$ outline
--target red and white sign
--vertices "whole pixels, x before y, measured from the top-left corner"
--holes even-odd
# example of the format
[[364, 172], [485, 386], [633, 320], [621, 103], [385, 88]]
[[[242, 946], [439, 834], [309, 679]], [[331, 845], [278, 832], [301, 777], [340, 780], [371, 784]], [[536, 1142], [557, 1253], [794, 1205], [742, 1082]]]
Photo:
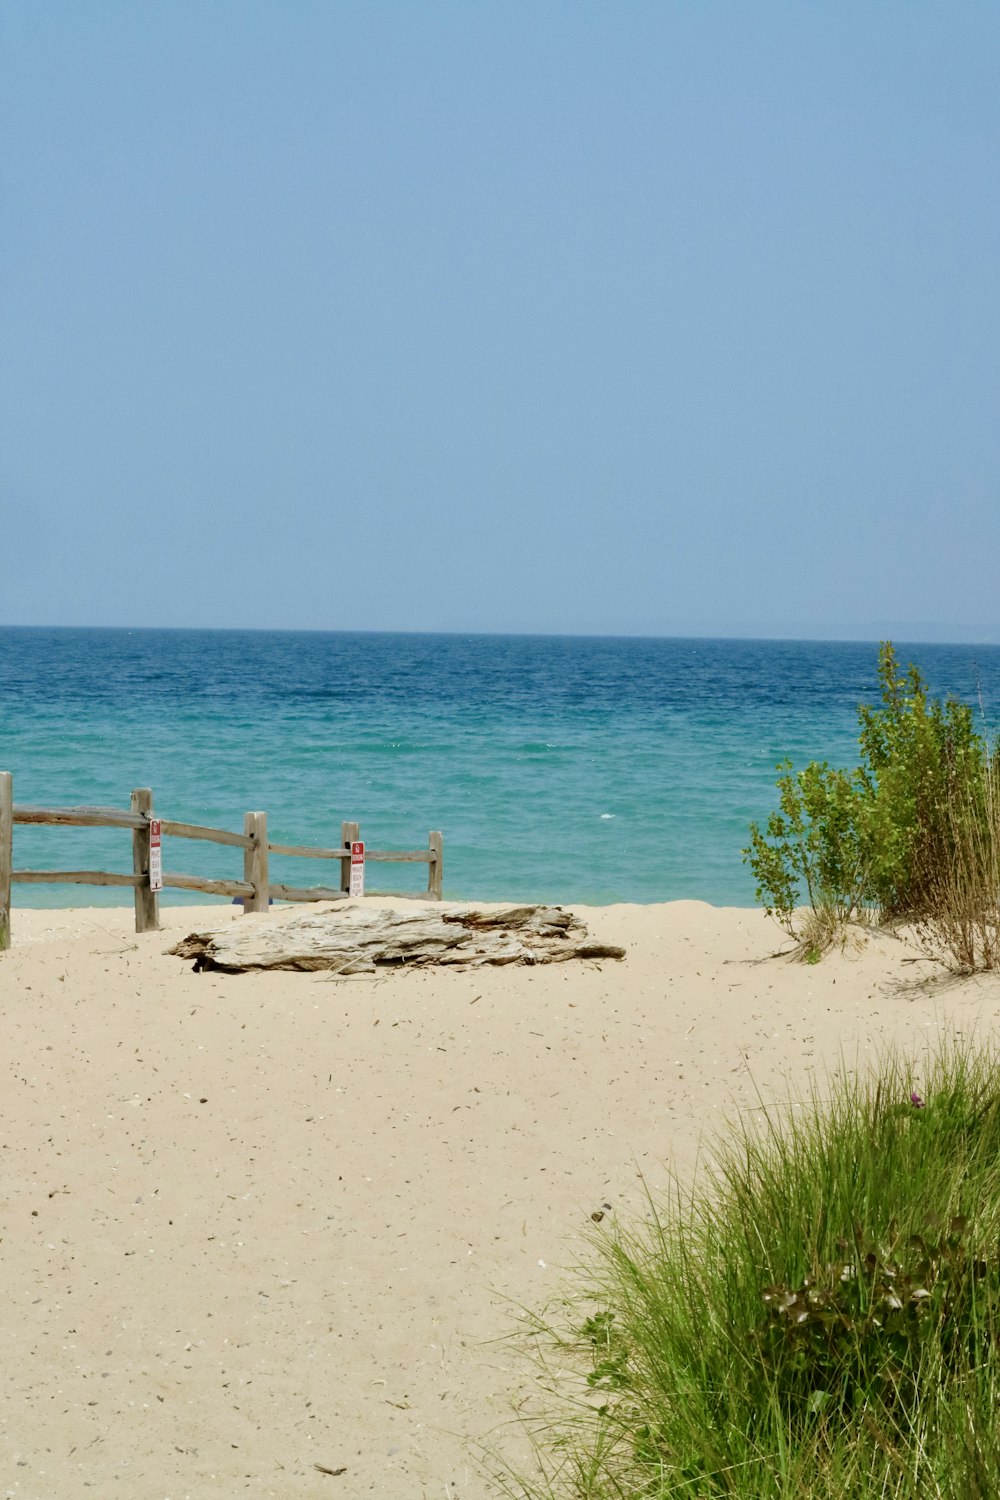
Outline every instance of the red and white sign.
[[150, 818], [149, 823], [150, 846], [149, 851], [149, 887], [152, 892], [158, 892], [163, 888], [162, 873], [161, 819]]
[[351, 897], [362, 897], [364, 893], [365, 855], [365, 846], [363, 841], [353, 841], [351, 845], [351, 859], [349, 893]]

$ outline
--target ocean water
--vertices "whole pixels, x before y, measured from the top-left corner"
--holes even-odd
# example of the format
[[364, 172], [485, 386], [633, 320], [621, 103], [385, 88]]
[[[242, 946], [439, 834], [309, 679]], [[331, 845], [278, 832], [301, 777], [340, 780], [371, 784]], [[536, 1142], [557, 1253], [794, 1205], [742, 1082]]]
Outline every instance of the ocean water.
[[[604, 903], [699, 898], [718, 904], [753, 905], [753, 881], [740, 856], [750, 818], [763, 820], [775, 803], [775, 763], [784, 758], [856, 764], [856, 705], [877, 698], [877, 644], [789, 641], [11, 628], [0, 630], [0, 768], [13, 771], [15, 802], [54, 805], [89, 802], [127, 807], [132, 787], [151, 786], [161, 815], [240, 830], [246, 809], [266, 809], [271, 838], [286, 843], [338, 844], [341, 819], [356, 819], [371, 847], [421, 848], [433, 827], [445, 833], [444, 890], [449, 897]], [[900, 656], [919, 662], [933, 689], [982, 703], [991, 726], [1000, 721], [1000, 646], [898, 645]], [[115, 830], [35, 829], [15, 828], [15, 867], [130, 869], [130, 836]], [[239, 850], [165, 840], [165, 867], [220, 877], [242, 875]], [[72, 885], [15, 885], [14, 906], [123, 903], [128, 892]], [[426, 866], [382, 866], [369, 869], [369, 883], [417, 891], [426, 880]], [[331, 866], [275, 858], [272, 878], [301, 885], [329, 879]], [[164, 900], [205, 899], [170, 891]]]

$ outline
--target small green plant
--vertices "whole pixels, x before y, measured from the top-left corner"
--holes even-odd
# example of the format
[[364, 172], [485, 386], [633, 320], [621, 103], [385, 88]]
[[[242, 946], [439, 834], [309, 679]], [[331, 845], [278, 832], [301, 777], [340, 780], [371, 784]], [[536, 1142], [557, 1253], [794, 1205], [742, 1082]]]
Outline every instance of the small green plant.
[[[892, 643], [883, 643], [878, 657], [882, 707], [861, 706], [858, 711], [861, 763], [850, 773], [816, 761], [796, 773], [789, 762], [779, 765], [779, 805], [763, 828], [752, 822], [743, 856], [755, 876], [757, 900], [799, 943], [802, 957], [823, 952], [852, 919], [876, 913], [882, 920], [923, 918], [949, 909], [962, 889], [964, 905], [988, 910], [1000, 891], [996, 870], [1000, 844], [1000, 763], [976, 728], [972, 708], [954, 699], [932, 700], [917, 666], [901, 671]], [[802, 904], [812, 916], [810, 933], [803, 932]]]
[[565, 1337], [553, 1329], [547, 1348], [550, 1401], [535, 1430], [540, 1478], [506, 1475], [507, 1493], [539, 1500], [829, 1500], [963, 1500], [1000, 1494], [1000, 1070], [998, 1053], [955, 1043], [929, 1062], [919, 1089], [909, 1067], [890, 1054], [868, 1078], [839, 1074], [825, 1099], [818, 1093], [724, 1136], [701, 1183], [661, 1204], [650, 1201], [647, 1221], [631, 1228], [620, 1220], [595, 1234], [593, 1265], [580, 1274], [588, 1311]]
[[613, 1311], [604, 1310], [587, 1317], [580, 1330], [580, 1339], [591, 1346], [594, 1352], [592, 1369], [587, 1376], [587, 1384], [592, 1389], [620, 1390], [628, 1385], [628, 1351], [615, 1324], [615, 1315]]
[[946, 1375], [988, 1356], [999, 1328], [1000, 1264], [995, 1253], [986, 1258], [963, 1240], [968, 1220], [955, 1215], [945, 1229], [931, 1216], [928, 1229], [904, 1235], [891, 1223], [884, 1242], [866, 1235], [860, 1223], [854, 1226], [851, 1240], [839, 1239], [840, 1260], [817, 1267], [797, 1285], [778, 1284], [762, 1290], [768, 1318], [756, 1336], [764, 1367], [769, 1371], [793, 1427], [804, 1427], [816, 1413], [848, 1420], [860, 1401], [876, 1404], [884, 1413], [915, 1402], [927, 1361], [940, 1362]]

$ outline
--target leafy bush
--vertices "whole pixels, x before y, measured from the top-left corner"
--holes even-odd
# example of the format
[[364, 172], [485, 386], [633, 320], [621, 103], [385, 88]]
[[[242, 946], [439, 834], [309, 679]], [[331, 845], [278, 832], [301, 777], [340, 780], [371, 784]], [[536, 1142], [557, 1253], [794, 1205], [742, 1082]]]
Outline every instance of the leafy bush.
[[1000, 1077], [997, 1054], [952, 1047], [932, 1061], [920, 1093], [908, 1067], [890, 1055], [868, 1080], [841, 1078], [828, 1102], [812, 1098], [724, 1138], [701, 1187], [650, 1210], [648, 1222], [632, 1230], [618, 1223], [596, 1236], [597, 1267], [581, 1273], [588, 1318], [566, 1309], [576, 1328], [577, 1394], [570, 1397], [571, 1339], [557, 1328], [543, 1341], [551, 1402], [534, 1432], [542, 1478], [506, 1477], [507, 1492], [547, 1500], [618, 1500], [622, 1497], [753, 1500], [853, 1500], [984, 1496], [1000, 1494]]
[[865, 898], [889, 917], [924, 913], [933, 903], [935, 873], [950, 868], [956, 848], [956, 811], [963, 806], [968, 817], [981, 817], [981, 791], [990, 758], [988, 743], [976, 732], [972, 707], [950, 697], [942, 701], [928, 698], [926, 685], [917, 667], [911, 664], [902, 675], [891, 642], [880, 647], [879, 672], [883, 708], [859, 707], [861, 764], [854, 776], [860, 799], [866, 866]]
[[954, 899], [956, 880], [965, 887], [965, 902], [983, 911], [996, 906], [1000, 885], [996, 877], [1000, 822], [1000, 761], [976, 729], [972, 708], [954, 699], [932, 700], [917, 666], [901, 672], [892, 643], [883, 643], [878, 657], [882, 707], [861, 706], [858, 711], [861, 764], [851, 773], [815, 761], [796, 773], [788, 762], [779, 766], [779, 809], [771, 814], [763, 831], [753, 822], [744, 856], [756, 879], [758, 900], [792, 935], [798, 935], [797, 908], [804, 899], [828, 933], [860, 913], [871, 912], [883, 919], [926, 918]]
[[790, 761], [777, 768], [784, 772], [778, 782], [780, 811], [772, 812], [763, 835], [756, 824], [750, 824], [750, 846], [743, 852], [757, 880], [757, 898], [770, 916], [775, 916], [791, 935], [795, 933], [795, 913], [803, 894], [814, 912], [829, 911], [835, 920], [849, 920], [865, 898], [866, 854], [860, 828], [858, 791], [850, 775], [813, 761], [802, 771], [793, 774]]

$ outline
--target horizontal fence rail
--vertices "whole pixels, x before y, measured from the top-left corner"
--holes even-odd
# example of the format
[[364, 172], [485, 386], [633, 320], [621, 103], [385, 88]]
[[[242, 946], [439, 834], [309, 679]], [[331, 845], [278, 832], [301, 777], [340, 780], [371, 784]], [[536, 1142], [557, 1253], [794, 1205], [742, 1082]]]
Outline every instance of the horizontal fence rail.
[[[245, 911], [267, 911], [271, 901], [305, 902], [343, 899], [350, 890], [351, 844], [359, 840], [359, 824], [343, 821], [340, 848], [321, 848], [268, 842], [266, 812], [245, 813], [243, 834], [155, 816], [152, 790], [143, 787], [132, 792], [130, 810], [111, 807], [37, 807], [13, 804], [12, 773], [0, 772], [0, 951], [10, 946], [11, 887], [13, 883], [70, 883], [131, 888], [134, 892], [136, 932], [157, 931], [159, 924], [158, 891], [160, 887], [195, 891], [241, 900]], [[13, 865], [13, 825], [124, 829], [132, 834], [132, 875], [98, 870], [16, 870]], [[150, 880], [151, 824], [156, 821], [163, 837], [206, 841], [243, 850], [243, 879], [217, 879], [164, 870], [156, 889]], [[341, 862], [337, 885], [296, 886], [271, 881], [269, 875], [269, 855]], [[413, 851], [365, 850], [365, 862], [428, 864], [427, 896], [441, 899], [443, 871], [443, 835], [438, 831], [430, 832], [427, 848]]]

